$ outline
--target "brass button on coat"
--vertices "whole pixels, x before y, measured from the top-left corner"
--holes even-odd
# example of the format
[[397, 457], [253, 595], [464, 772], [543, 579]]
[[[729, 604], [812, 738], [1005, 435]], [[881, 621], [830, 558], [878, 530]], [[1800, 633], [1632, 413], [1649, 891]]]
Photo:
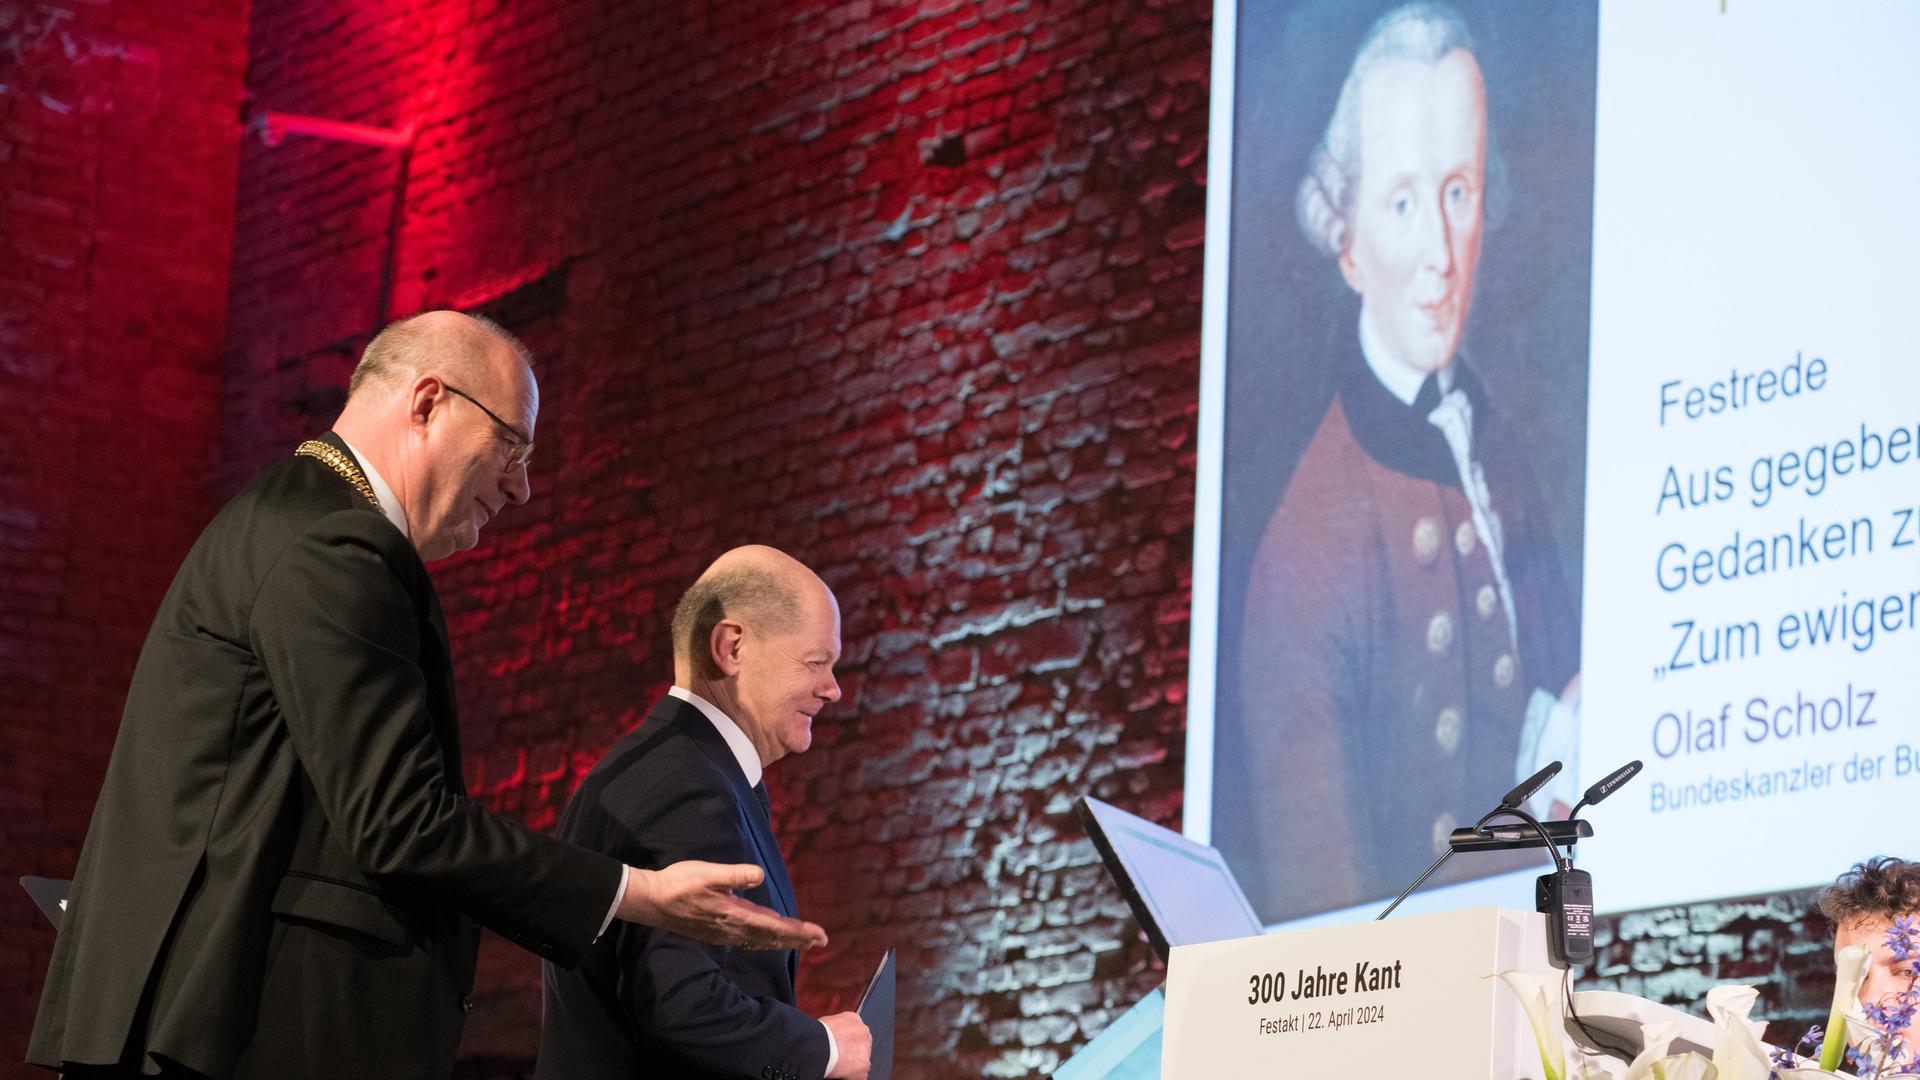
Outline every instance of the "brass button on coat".
[[1422, 517], [1415, 524], [1412, 539], [1413, 554], [1421, 566], [1433, 566], [1441, 547], [1441, 526], [1434, 517]]
[[1462, 736], [1464, 724], [1463, 716], [1460, 709], [1449, 707], [1440, 711], [1436, 720], [1434, 735], [1437, 743], [1441, 750], [1449, 754], [1457, 750]]

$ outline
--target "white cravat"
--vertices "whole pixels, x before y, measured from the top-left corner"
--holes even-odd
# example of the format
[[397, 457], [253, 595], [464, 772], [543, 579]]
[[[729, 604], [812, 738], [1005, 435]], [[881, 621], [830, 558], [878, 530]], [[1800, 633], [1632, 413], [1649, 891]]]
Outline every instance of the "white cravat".
[[1474, 530], [1487, 552], [1506, 617], [1511, 641], [1517, 650], [1517, 624], [1511, 587], [1504, 563], [1504, 545], [1500, 519], [1493, 510], [1483, 468], [1473, 457], [1471, 444], [1472, 406], [1464, 391], [1456, 387], [1442, 394], [1440, 402], [1428, 415], [1429, 422], [1438, 428], [1446, 439], [1460, 475], [1463, 490], [1469, 503]]

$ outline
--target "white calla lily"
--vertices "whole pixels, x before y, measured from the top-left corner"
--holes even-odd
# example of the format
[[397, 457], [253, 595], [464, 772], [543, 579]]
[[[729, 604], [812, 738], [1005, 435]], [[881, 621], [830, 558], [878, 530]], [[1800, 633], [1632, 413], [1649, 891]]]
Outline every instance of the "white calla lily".
[[1752, 986], [1725, 985], [1712, 988], [1707, 995], [1707, 1008], [1718, 1032], [1713, 1059], [1720, 1080], [1767, 1080], [1773, 1070], [1768, 1053], [1748, 1023], [1748, 1017], [1758, 998], [1758, 991]]
[[1689, 1053], [1668, 1058], [1658, 1066], [1652, 1075], [1658, 1080], [1722, 1080], [1721, 1074], [1712, 1062], [1697, 1054]]
[[1851, 945], [1835, 949], [1836, 982], [1825, 1036], [1819, 1058], [1820, 1069], [1831, 1071], [1839, 1067], [1849, 1040], [1849, 1031], [1862, 1023], [1850, 1019], [1857, 1014], [1859, 991], [1869, 975], [1872, 965], [1871, 951], [1865, 945]]
[[1677, 1021], [1663, 1026], [1646, 1035], [1642, 1050], [1629, 1065], [1623, 1080], [1664, 1080], [1669, 1075], [1665, 1067], [1669, 1061], [1669, 1051], [1671, 1043], [1681, 1030], [1681, 1026]]
[[1566, 1056], [1565, 1045], [1560, 1018], [1549, 1013], [1546, 989], [1540, 980], [1529, 972], [1512, 970], [1499, 973], [1499, 977], [1519, 999], [1527, 1014], [1540, 1055], [1546, 1080], [1564, 1080]]
[[[1759, 997], [1755, 987], [1734, 985], [1715, 987], [1707, 993], [1706, 1008], [1716, 1030], [1712, 1058], [1696, 1053], [1669, 1053], [1684, 1028], [1680, 1021], [1643, 1031], [1642, 1052], [1629, 1064], [1591, 1057], [1582, 1050], [1569, 1057], [1564, 1028], [1551, 1010], [1550, 986], [1528, 971], [1505, 971], [1499, 975], [1522, 1004], [1531, 1025], [1546, 1080], [1848, 1080], [1837, 1070], [1848, 1044], [1860, 1048], [1865, 1076], [1879, 1076], [1884, 1065], [1884, 1035], [1868, 1021], [1858, 1006], [1859, 990], [1871, 973], [1873, 956], [1864, 945], [1835, 950], [1837, 983], [1818, 1068], [1810, 1059], [1788, 1057], [1795, 1067], [1774, 1069], [1771, 1049], [1761, 1040], [1767, 1025], [1748, 1019]], [[1909, 1078], [1920, 1077], [1920, 1070], [1897, 1074]]]
[[1623, 1080], [1626, 1075], [1626, 1064], [1612, 1058], [1588, 1053], [1576, 1044], [1574, 1051], [1574, 1061], [1569, 1067], [1569, 1077], [1576, 1077], [1580, 1080]]

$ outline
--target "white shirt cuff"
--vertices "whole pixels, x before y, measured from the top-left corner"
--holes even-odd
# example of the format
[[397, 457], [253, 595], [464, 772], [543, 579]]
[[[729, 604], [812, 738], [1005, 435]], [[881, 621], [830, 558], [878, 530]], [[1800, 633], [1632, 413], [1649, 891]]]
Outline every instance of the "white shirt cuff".
[[594, 940], [597, 942], [610, 926], [624, 896], [632, 868], [623, 864], [621, 879], [605, 918]]
[[823, 1029], [826, 1033], [829, 1046], [829, 1054], [823, 1075], [831, 1076], [834, 1072], [837, 1065], [838, 1055], [837, 1044], [834, 1038], [831, 1028], [821, 1021]]

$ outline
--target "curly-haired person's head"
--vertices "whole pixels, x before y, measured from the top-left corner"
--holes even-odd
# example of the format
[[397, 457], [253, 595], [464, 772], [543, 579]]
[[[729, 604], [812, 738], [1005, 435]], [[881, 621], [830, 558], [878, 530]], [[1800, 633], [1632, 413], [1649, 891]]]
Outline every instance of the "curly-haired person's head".
[[1818, 908], [1836, 928], [1866, 920], [1889, 921], [1900, 916], [1920, 913], [1920, 863], [1887, 856], [1877, 856], [1855, 865], [1820, 894], [1817, 901]]
[[[1884, 856], [1871, 858], [1854, 866], [1818, 896], [1817, 907], [1833, 923], [1835, 950], [1857, 945], [1868, 948], [1873, 961], [1857, 997], [1862, 1005], [1878, 1005], [1899, 1015], [1902, 998], [1915, 992], [1915, 962], [1920, 953], [1895, 947], [1897, 921], [1920, 915], [1920, 863]], [[1911, 1047], [1915, 1033], [1911, 1023], [1896, 1033]]]

